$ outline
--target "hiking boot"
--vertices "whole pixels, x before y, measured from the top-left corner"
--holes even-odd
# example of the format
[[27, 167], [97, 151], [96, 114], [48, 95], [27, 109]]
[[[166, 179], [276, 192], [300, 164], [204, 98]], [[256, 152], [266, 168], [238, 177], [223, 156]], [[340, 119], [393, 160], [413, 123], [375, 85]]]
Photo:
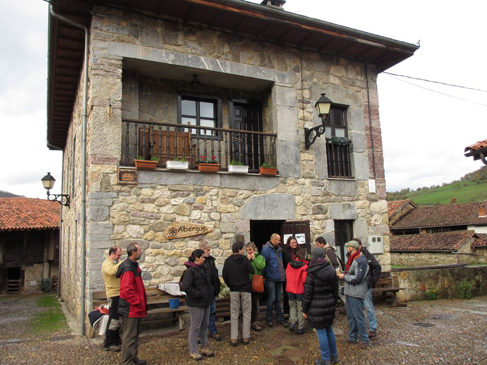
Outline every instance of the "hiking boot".
[[217, 341], [221, 341], [221, 336], [217, 333], [213, 333], [215, 334], [210, 334], [210, 338], [211, 337]]
[[250, 342], [250, 338], [245, 338], [243, 339], [242, 340], [242, 341], [244, 345], [248, 345]]
[[230, 345], [233, 346], [237, 346], [238, 344], [238, 340], [235, 340], [231, 339], [230, 341]]
[[359, 341], [357, 340], [353, 340], [349, 338], [347, 338], [347, 342], [350, 343], [355, 344]]
[[375, 331], [369, 331], [368, 335], [370, 339], [377, 337], [377, 332]]
[[251, 329], [256, 331], [259, 332], [263, 329], [256, 323], [252, 323], [251, 325]]
[[324, 360], [320, 358], [315, 360], [314, 359], [314, 363], [317, 365], [331, 365], [331, 361], [329, 360]]
[[331, 356], [331, 361], [333, 364], [337, 364], [339, 362], [338, 357], [339, 356]]
[[366, 349], [370, 347], [370, 345], [371, 347], [370, 342], [361, 342], [360, 347], [362, 349]]
[[116, 352], [120, 352], [121, 351], [121, 347], [120, 347], [116, 345], [112, 345], [108, 347], [104, 347], [104, 351]]
[[273, 327], [273, 323], [271, 319], [269, 322], [269, 319], [266, 323], [268, 327]]
[[289, 331], [293, 332], [295, 328], [296, 324], [293, 322], [292, 321], [289, 325]]
[[133, 360], [133, 363], [137, 365], [147, 365], [147, 361], [146, 360], [142, 360], [140, 359], [136, 356]]
[[209, 349], [210, 348], [204, 347], [199, 350], [199, 354], [205, 356], [210, 357], [214, 356], [214, 352]]
[[190, 356], [193, 360], [198, 361], [202, 360], [203, 358], [203, 356], [198, 353], [193, 354], [192, 352], [190, 355]]
[[305, 333], [306, 331], [306, 329], [304, 328], [299, 329], [297, 331], [297, 335], [301, 335]]
[[285, 320], [281, 320], [277, 322], [284, 327], [288, 327], [289, 326], [289, 322], [283, 321]]

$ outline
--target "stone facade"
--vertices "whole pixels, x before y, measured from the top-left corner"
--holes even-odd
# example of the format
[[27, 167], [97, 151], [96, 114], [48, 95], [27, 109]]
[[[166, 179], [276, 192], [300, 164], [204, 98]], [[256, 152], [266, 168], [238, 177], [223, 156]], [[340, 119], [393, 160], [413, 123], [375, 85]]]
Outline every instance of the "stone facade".
[[[353, 234], [365, 240], [368, 235], [384, 234], [385, 254], [378, 257], [385, 270], [390, 269], [387, 209], [375, 67], [368, 65], [368, 93], [365, 66], [360, 62], [334, 56], [305, 51], [230, 34], [101, 7], [95, 7], [91, 27], [89, 78], [89, 109], [87, 142], [86, 303], [89, 311], [91, 291], [104, 289], [100, 268], [110, 246], [117, 244], [124, 248], [131, 242], [138, 242], [144, 251], [141, 263], [142, 270], [149, 273], [143, 278], [148, 286], [180, 278], [185, 259], [203, 238], [209, 241], [218, 265], [222, 265], [237, 235], [250, 240], [250, 220], [277, 220], [310, 221], [311, 240], [322, 234], [331, 244], [335, 243], [334, 221], [353, 220]], [[117, 175], [120, 167], [122, 139], [122, 117], [177, 123], [177, 91], [191, 90], [188, 82], [170, 78], [182, 68], [203, 72], [214, 78], [216, 86], [209, 83], [200, 85], [197, 93], [222, 97], [223, 126], [229, 126], [228, 99], [234, 97], [255, 99], [261, 102], [264, 131], [277, 133], [276, 156], [280, 176], [272, 178], [252, 175], [238, 177], [223, 173], [207, 175], [194, 171], [176, 173], [161, 169], [154, 171], [138, 171], [138, 185], [118, 184]], [[65, 187], [73, 191], [71, 210], [64, 209], [62, 256], [62, 295], [73, 312], [79, 311], [79, 245], [81, 152], [80, 99], [83, 92], [79, 92], [64, 154]], [[353, 179], [329, 179], [326, 166], [326, 147], [324, 138], [317, 139], [311, 149], [304, 150], [304, 127], [312, 127], [321, 123], [314, 109], [314, 103], [323, 91], [336, 103], [347, 106], [348, 137], [352, 143], [352, 161]], [[167, 241], [162, 232], [173, 221], [201, 223], [214, 228], [211, 234]], [[369, 194], [368, 179], [375, 179], [377, 194]]]
[[443, 253], [395, 253], [391, 253], [392, 265], [412, 267], [416, 267], [434, 265], [464, 264], [478, 264], [487, 263], [487, 258], [484, 253], [476, 254], [470, 254], [466, 253], [460, 254], [447, 252]]

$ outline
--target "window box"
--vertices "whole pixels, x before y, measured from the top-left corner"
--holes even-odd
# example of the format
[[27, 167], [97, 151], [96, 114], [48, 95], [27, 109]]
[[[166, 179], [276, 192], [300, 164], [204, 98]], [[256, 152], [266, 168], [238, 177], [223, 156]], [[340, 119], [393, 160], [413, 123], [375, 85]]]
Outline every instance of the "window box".
[[168, 160], [166, 163], [166, 167], [167, 169], [178, 170], [188, 170], [189, 166], [189, 162], [187, 161], [182, 161]]
[[136, 159], [133, 161], [135, 162], [135, 166], [139, 169], [155, 169], [159, 161], [144, 160], [140, 160]]
[[202, 162], [198, 163], [198, 171], [203, 172], [215, 173], [219, 171], [220, 167], [220, 164], [208, 163], [200, 163]]
[[241, 174], [246, 174], [248, 173], [249, 167], [248, 165], [229, 165], [228, 170], [230, 173]]
[[277, 175], [277, 168], [263, 167], [262, 166], [259, 168], [261, 176], [262, 175], [275, 176]]

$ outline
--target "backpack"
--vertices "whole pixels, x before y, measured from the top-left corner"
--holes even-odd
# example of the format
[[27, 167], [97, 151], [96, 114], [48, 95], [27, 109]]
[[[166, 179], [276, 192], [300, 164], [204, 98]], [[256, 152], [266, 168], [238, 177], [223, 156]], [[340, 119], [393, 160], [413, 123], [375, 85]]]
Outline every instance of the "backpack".
[[186, 273], [187, 269], [184, 271], [183, 272], [179, 280], [179, 283], [180, 291], [183, 291], [183, 282], [184, 274]]

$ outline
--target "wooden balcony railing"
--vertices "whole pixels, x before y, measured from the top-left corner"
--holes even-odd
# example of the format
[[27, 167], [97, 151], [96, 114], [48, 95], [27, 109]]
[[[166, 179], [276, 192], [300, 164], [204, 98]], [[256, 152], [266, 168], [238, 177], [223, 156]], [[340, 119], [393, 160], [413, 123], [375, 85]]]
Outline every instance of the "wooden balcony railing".
[[126, 166], [134, 166], [134, 160], [140, 156], [147, 160], [153, 157], [160, 157], [158, 167], [165, 167], [166, 161], [183, 158], [189, 162], [190, 168], [196, 168], [196, 162], [202, 156], [211, 159], [214, 155], [221, 165], [220, 170], [226, 171], [232, 160], [239, 161], [249, 166], [249, 172], [258, 172], [260, 165], [265, 162], [276, 164], [276, 142], [277, 134], [273, 133], [196, 126], [171, 123], [159, 123], [128, 119], [123, 119], [122, 144], [122, 156], [121, 163]]

